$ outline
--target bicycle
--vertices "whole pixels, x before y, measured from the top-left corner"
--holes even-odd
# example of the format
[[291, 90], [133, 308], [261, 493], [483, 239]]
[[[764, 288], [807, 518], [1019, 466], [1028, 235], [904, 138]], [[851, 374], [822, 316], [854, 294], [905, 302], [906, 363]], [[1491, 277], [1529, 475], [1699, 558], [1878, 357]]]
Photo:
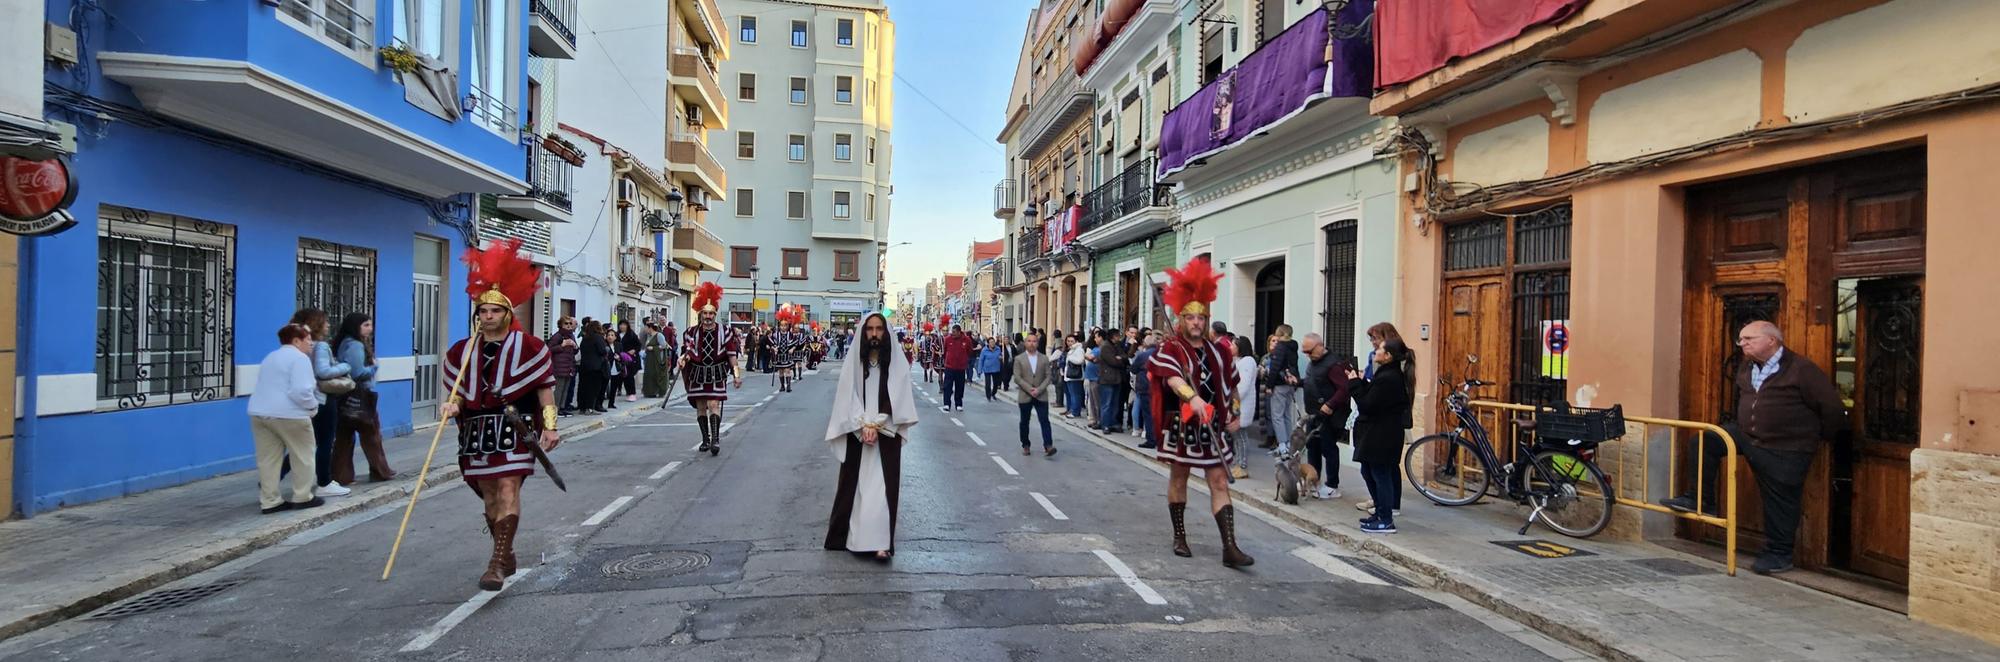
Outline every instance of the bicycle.
[[[1517, 435], [1512, 444], [1516, 462], [1500, 463], [1488, 432], [1471, 408], [1471, 389], [1494, 385], [1471, 377], [1461, 382], [1445, 400], [1457, 424], [1450, 432], [1422, 437], [1406, 448], [1402, 467], [1416, 491], [1432, 502], [1444, 506], [1470, 505], [1492, 492], [1533, 509], [1516, 535], [1525, 535], [1537, 519], [1564, 536], [1583, 538], [1598, 534], [1609, 524], [1616, 492], [1594, 460], [1597, 444], [1623, 435], [1622, 407], [1598, 410], [1567, 407], [1536, 412], [1533, 420], [1515, 420], [1526, 435]], [[1448, 379], [1440, 378], [1441, 386], [1452, 388]], [[1526, 468], [1517, 458], [1529, 458]]]

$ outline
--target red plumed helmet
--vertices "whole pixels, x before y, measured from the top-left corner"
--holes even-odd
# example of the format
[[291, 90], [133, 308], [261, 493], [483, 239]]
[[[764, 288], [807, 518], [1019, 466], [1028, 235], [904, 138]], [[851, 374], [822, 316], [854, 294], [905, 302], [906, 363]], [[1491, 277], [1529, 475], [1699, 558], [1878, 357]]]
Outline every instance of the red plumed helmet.
[[780, 306], [775, 315], [778, 322], [796, 324], [802, 320], [803, 316], [803, 311], [795, 304], [791, 303], [787, 303]]
[[468, 248], [460, 258], [468, 265], [467, 293], [473, 297], [477, 304], [495, 304], [511, 310], [519, 303], [524, 303], [533, 297], [539, 285], [541, 272], [537, 266], [519, 252], [523, 242], [518, 237], [491, 241], [485, 249]]
[[704, 282], [698, 286], [693, 298], [693, 305], [697, 311], [708, 312], [715, 312], [723, 295], [723, 288], [718, 284], [711, 282]]
[[927, 322], [923, 325], [922, 329], [924, 333], [931, 333], [935, 330], [935, 326], [932, 322]]
[[1215, 270], [1206, 258], [1195, 257], [1178, 270], [1172, 269], [1165, 270], [1171, 281], [1161, 294], [1167, 305], [1176, 315], [1190, 313], [1209, 315], [1209, 306], [1217, 297], [1217, 286], [1223, 275]]
[[940, 321], [939, 323], [940, 327], [949, 327], [951, 322], [952, 316], [949, 314], [945, 314], [940, 317]]

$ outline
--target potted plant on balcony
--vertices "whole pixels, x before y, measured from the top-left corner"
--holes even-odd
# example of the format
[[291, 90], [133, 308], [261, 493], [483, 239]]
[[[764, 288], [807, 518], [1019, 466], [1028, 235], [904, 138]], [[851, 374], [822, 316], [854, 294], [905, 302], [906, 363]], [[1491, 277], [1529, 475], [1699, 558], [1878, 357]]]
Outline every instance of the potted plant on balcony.
[[554, 132], [550, 132], [544, 137], [543, 148], [573, 166], [582, 166], [584, 162], [584, 153], [578, 146]]
[[399, 74], [405, 75], [414, 73], [421, 68], [421, 59], [416, 53], [400, 45], [391, 45], [380, 47], [378, 53], [385, 67]]

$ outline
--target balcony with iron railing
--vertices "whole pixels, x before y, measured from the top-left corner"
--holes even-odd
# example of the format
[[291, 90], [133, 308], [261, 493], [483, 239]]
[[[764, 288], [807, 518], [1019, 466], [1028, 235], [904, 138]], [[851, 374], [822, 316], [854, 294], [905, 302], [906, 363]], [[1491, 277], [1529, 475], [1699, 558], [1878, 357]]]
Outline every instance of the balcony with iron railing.
[[1030, 103], [1027, 117], [1024, 121], [1020, 153], [1023, 157], [1032, 158], [1058, 141], [1062, 134], [1061, 128], [1080, 117], [1089, 114], [1093, 107], [1095, 98], [1093, 91], [1083, 87], [1079, 76], [1065, 68], [1054, 74], [1053, 80], [1036, 94]]
[[690, 46], [676, 46], [670, 61], [670, 82], [681, 98], [700, 110], [701, 126], [708, 129], [725, 129], [727, 122], [727, 101], [721, 88], [715, 62], [700, 49]]
[[1131, 164], [1116, 175], [1085, 195], [1083, 204], [1084, 210], [1079, 226], [1078, 241], [1093, 249], [1112, 248], [1171, 228], [1168, 187], [1158, 184], [1155, 172], [1157, 162], [1150, 157]]
[[579, 24], [577, 18], [577, 0], [530, 0], [531, 14], [530, 53], [545, 58], [571, 60], [576, 58], [577, 39], [575, 29]]
[[501, 210], [528, 220], [547, 222], [566, 222], [571, 221], [574, 166], [543, 147], [540, 142], [528, 146], [526, 171], [529, 189], [524, 195], [496, 195], [496, 206]]
[[1024, 273], [1033, 274], [1047, 265], [1048, 250], [1044, 243], [1045, 229], [1039, 225], [1023, 229], [1020, 233], [1015, 246], [1015, 261]]
[[725, 265], [726, 247], [722, 240], [701, 223], [685, 223], [673, 232], [672, 241], [672, 257], [675, 262], [700, 271], [721, 271]]
[[722, 14], [715, 0], [675, 0], [675, 4], [682, 13], [694, 17], [684, 25], [690, 34], [697, 40], [711, 45], [727, 59], [729, 35], [722, 22]]
[[994, 186], [994, 216], [999, 219], [1006, 220], [1011, 218], [1018, 210], [1017, 206], [1019, 196], [1016, 182], [1012, 179], [1005, 179]]
[[694, 177], [706, 191], [727, 191], [727, 173], [709, 151], [700, 135], [689, 131], [675, 131], [668, 146], [667, 171], [681, 175]]

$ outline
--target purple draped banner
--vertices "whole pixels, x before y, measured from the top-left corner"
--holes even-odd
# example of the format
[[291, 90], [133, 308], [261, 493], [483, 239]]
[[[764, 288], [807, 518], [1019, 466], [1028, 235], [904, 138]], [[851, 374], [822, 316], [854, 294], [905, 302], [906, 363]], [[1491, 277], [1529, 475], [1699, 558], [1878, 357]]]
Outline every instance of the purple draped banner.
[[[1337, 42], [1331, 67], [1325, 58], [1328, 39], [1328, 13], [1323, 8], [1303, 18], [1167, 113], [1161, 130], [1159, 174], [1166, 175], [1185, 168], [1189, 162], [1226, 148], [1297, 112], [1315, 100], [1331, 97], [1368, 97], [1371, 93], [1373, 52], [1365, 35]], [[1355, 0], [1340, 11], [1340, 25], [1361, 26], [1373, 11], [1374, 0]]]

